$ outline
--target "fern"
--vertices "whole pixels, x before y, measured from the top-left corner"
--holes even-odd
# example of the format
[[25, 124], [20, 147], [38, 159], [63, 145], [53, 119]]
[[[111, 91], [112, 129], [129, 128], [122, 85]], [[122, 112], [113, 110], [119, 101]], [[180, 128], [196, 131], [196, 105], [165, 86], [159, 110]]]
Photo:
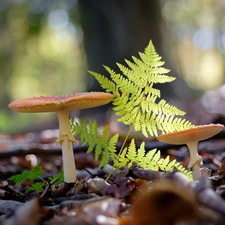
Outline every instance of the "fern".
[[98, 81], [103, 88], [108, 92], [111, 92], [114, 96], [113, 103], [114, 107], [113, 109], [119, 117], [117, 122], [121, 122], [127, 125], [133, 125], [135, 131], [141, 131], [144, 136], [148, 137], [149, 133], [152, 136], [158, 136], [158, 130], [162, 133], [167, 133], [192, 127], [195, 125], [179, 116], [184, 116], [185, 112], [169, 104], [163, 99], [159, 99], [161, 94], [159, 90], [153, 87], [155, 83], [164, 83], [171, 82], [176, 78], [166, 75], [170, 71], [162, 67], [164, 63], [161, 58], [157, 53], [151, 41], [143, 53], [139, 53], [140, 59], [132, 56], [133, 62], [125, 60], [127, 66], [117, 63], [118, 68], [122, 74], [117, 73], [108, 67], [104, 65], [105, 70], [110, 74], [111, 80], [102, 75], [93, 71], [89, 71]]
[[178, 162], [176, 160], [170, 161], [169, 156], [165, 158], [161, 158], [161, 154], [159, 150], [154, 149], [146, 153], [145, 148], [145, 143], [143, 142], [137, 150], [134, 139], [132, 139], [129, 146], [122, 149], [121, 153], [117, 154], [116, 147], [116, 143], [118, 142], [119, 134], [116, 134], [110, 138], [108, 138], [109, 134], [108, 126], [104, 127], [101, 138], [99, 136], [98, 127], [96, 121], [92, 122], [92, 120], [89, 121], [88, 126], [85, 120], [81, 120], [78, 122], [71, 118], [71, 130], [74, 135], [80, 135], [82, 145], [87, 145], [85, 144], [91, 143], [91, 147], [88, 148], [88, 152], [95, 152], [95, 156], [96, 160], [100, 159], [100, 163], [99, 167], [103, 167], [104, 165], [108, 163], [109, 159], [113, 161], [115, 168], [119, 169], [124, 166], [131, 167], [134, 162], [138, 163], [141, 166], [148, 169], [158, 171], [158, 170], [167, 171], [172, 171], [176, 169], [180, 171], [192, 179], [192, 174], [187, 170]]
[[37, 166], [35, 167], [30, 171], [24, 170], [26, 171], [24, 171], [20, 174], [11, 176], [9, 179], [10, 180], [14, 181], [15, 185], [21, 184], [22, 182], [26, 180], [30, 180], [32, 181], [44, 174], [45, 172], [41, 166]]
[[37, 183], [33, 183], [27, 190], [26, 188], [26, 192], [38, 191], [42, 191], [43, 189], [43, 183], [39, 182], [35, 182]]
[[101, 154], [100, 168], [101, 167], [102, 167], [108, 163], [109, 159], [110, 158], [115, 159], [116, 148], [116, 144], [118, 140], [119, 135], [117, 134], [116, 134], [109, 139], [108, 136], [109, 131], [108, 126], [105, 126], [102, 133], [102, 137], [101, 138], [99, 137], [98, 128], [96, 121], [92, 122], [92, 120], [90, 120], [88, 126], [85, 120], [80, 120], [79, 123], [73, 120], [72, 118], [70, 125], [71, 123], [71, 128], [73, 135], [80, 135], [80, 139], [82, 143], [83, 146], [89, 143], [89, 145], [87, 153], [94, 152], [95, 154], [95, 160], [99, 160]]
[[64, 182], [64, 175], [62, 170], [61, 172], [52, 177], [49, 177], [49, 180], [53, 182], [55, 179], [56, 181], [51, 185], [54, 187], [58, 186], [59, 185]]
[[164, 159], [165, 158], [161, 158], [161, 154], [159, 150], [155, 149], [152, 150], [147, 153], [145, 151], [144, 147], [145, 143], [144, 142], [141, 144], [139, 149], [136, 149], [135, 142], [133, 138], [130, 143], [129, 147], [124, 149], [120, 157], [116, 160], [115, 164], [117, 168], [121, 168], [123, 166], [127, 164], [129, 168], [134, 163], [132, 162], [136, 162], [141, 166], [146, 169], [158, 171], [158, 170], [165, 171], [172, 171], [176, 169], [181, 172], [185, 174], [188, 178], [192, 180], [192, 173], [184, 168], [180, 163], [175, 160], [171, 161], [170, 160], [169, 156], [168, 156]]
[[[26, 189], [26, 192], [35, 191], [41, 191], [43, 190], [43, 186], [48, 183], [48, 182], [41, 178], [41, 174], [42, 176], [45, 172], [41, 166], [35, 166], [31, 171], [27, 171], [27, 170], [24, 171], [20, 174], [15, 175], [11, 176], [8, 180], [10, 180], [14, 182], [16, 186], [17, 185], [20, 184], [26, 180], [30, 180], [33, 181], [38, 178], [42, 180], [42, 182], [37, 182], [33, 183], [30, 187]], [[49, 178], [50, 181], [56, 180], [52, 186], [56, 186], [63, 182], [64, 180], [63, 172], [60, 172], [54, 176]]]

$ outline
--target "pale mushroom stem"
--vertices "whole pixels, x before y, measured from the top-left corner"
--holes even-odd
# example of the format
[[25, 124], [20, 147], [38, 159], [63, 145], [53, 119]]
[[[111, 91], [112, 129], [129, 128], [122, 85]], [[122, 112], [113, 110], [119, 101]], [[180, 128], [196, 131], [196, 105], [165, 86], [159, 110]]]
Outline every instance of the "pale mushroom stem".
[[197, 147], [198, 145], [198, 141], [194, 141], [186, 143], [187, 147], [188, 146], [190, 154], [190, 161], [188, 167], [189, 168], [192, 170], [193, 180], [197, 181], [198, 180], [199, 180], [201, 175], [200, 170], [200, 166], [202, 163], [202, 158], [198, 153]]
[[61, 145], [62, 147], [63, 168], [64, 172], [64, 181], [68, 183], [70, 183], [75, 182], [76, 178], [76, 169], [73, 150], [73, 145], [76, 141], [71, 132], [69, 121], [69, 112], [67, 111], [59, 111], [57, 113], [59, 124], [59, 136], [56, 142], [56, 143]]

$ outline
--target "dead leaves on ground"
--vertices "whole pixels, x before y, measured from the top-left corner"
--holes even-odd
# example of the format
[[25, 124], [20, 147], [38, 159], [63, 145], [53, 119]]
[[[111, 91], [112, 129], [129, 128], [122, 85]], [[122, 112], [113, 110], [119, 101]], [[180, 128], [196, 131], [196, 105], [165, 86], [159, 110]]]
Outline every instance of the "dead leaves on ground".
[[[154, 225], [174, 225], [181, 224], [200, 225], [215, 224], [222, 225], [225, 218], [225, 202], [210, 186], [209, 178], [204, 177], [197, 183], [190, 182], [180, 172], [170, 173], [154, 182], [140, 179], [142, 178], [134, 179], [130, 177], [122, 179], [118, 179], [119, 181], [112, 184], [106, 184], [102, 186], [104, 194], [98, 191], [98, 194], [94, 194], [90, 199], [85, 200], [79, 199], [80, 194], [77, 194], [76, 199], [69, 198], [54, 206], [43, 206], [43, 201], [39, 198], [35, 198], [18, 207], [14, 212], [9, 215], [2, 215], [0, 225], [34, 225], [38, 224], [43, 225], [119, 225], [141, 225], [145, 224]], [[94, 186], [99, 182], [101, 183], [104, 180], [93, 178]], [[92, 182], [92, 177], [88, 183]], [[128, 199], [128, 195], [133, 197]]]

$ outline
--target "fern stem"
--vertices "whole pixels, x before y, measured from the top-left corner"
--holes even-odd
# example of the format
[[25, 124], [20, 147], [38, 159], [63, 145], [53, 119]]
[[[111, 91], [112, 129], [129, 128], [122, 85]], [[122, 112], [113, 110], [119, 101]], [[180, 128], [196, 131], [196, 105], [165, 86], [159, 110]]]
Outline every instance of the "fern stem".
[[[131, 132], [133, 128], [133, 123], [130, 127], [130, 129], [129, 129], [127, 134], [124, 140], [119, 152], [117, 156], [117, 158], [119, 158], [123, 150], [128, 138], [129, 137]], [[114, 163], [111, 170], [110, 171], [110, 172], [107, 177], [106, 179], [106, 183], [110, 177], [111, 176], [113, 171], [115, 168], [115, 163]]]
[[133, 128], [133, 123], [130, 127], [130, 128], [124, 140], [119, 152], [117, 157], [120, 157], [121, 154], [127, 141], [128, 137], [129, 137], [131, 132]]

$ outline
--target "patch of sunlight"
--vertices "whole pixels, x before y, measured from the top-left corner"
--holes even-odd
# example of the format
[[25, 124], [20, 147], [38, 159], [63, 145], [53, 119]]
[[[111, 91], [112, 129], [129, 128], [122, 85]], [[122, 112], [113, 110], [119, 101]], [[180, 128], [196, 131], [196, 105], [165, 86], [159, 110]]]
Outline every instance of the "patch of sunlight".
[[38, 80], [37, 77], [31, 76], [27, 76], [26, 73], [24, 75], [22, 70], [21, 73], [19, 76], [13, 76], [9, 83], [8, 82], [9, 87], [13, 87], [11, 90], [11, 94], [13, 97], [13, 99], [20, 99], [30, 97], [37, 96], [41, 94], [39, 90], [40, 90], [40, 85]]
[[50, 26], [54, 29], [58, 30], [63, 28], [67, 25], [69, 21], [69, 17], [67, 12], [66, 11], [61, 9], [56, 9], [58, 10], [54, 10], [49, 14], [48, 18], [48, 22]]
[[192, 73], [188, 73], [187, 76], [187, 81], [190, 86], [195, 89], [197, 88], [205, 91], [213, 89], [220, 86], [223, 81], [223, 59], [219, 53], [212, 50], [205, 53], [200, 57], [199, 56], [198, 62], [193, 69]]
[[[69, 27], [65, 27], [65, 28], [60, 30], [58, 34], [58, 36], [61, 31], [65, 36], [67, 32], [67, 40], [62, 41], [59, 37], [57, 36], [55, 31], [48, 27], [45, 27], [44, 31], [39, 40], [38, 45], [38, 53], [46, 57], [51, 57], [56, 56], [61, 58], [67, 55], [74, 57], [82, 57], [82, 49], [80, 49], [81, 46], [79, 45], [77, 35], [78, 35], [74, 26], [71, 23], [70, 29]], [[72, 28], [73, 29], [75, 30], [73, 32]]]
[[[182, 15], [180, 10], [179, 9], [181, 6], [181, 2], [176, 0], [172, 0], [174, 1], [166, 1], [163, 8], [162, 13], [163, 11], [163, 17], [164, 15], [166, 19], [170, 21], [176, 21], [180, 19]], [[175, 12], [177, 13], [174, 13]]]
[[190, 96], [193, 93], [198, 93], [214, 89], [220, 87], [225, 81], [224, 77], [225, 67], [224, 61], [225, 47], [225, 17], [223, 13], [224, 5], [224, 1], [222, 0], [215, 1], [177, 0], [170, 0], [166, 1], [161, 1], [162, 7], [162, 13], [166, 28], [167, 28], [164, 32], [164, 42], [171, 44], [170, 49], [168, 51], [172, 60], [174, 60], [174, 68], [176, 68], [178, 73], [183, 80], [194, 90], [190, 92]]
[[76, 39], [78, 44], [82, 43], [83, 39], [83, 34], [81, 30], [73, 25], [72, 23], [67, 23], [69, 24], [62, 29], [58, 30], [55, 31], [55, 35], [58, 40], [62, 42], [66, 42], [70, 41], [68, 42], [74, 41], [75, 37]]
[[194, 13], [199, 11], [200, 10], [202, 6], [201, 7], [201, 3], [200, 1], [192, 0], [181, 0], [182, 4], [182, 8], [186, 11], [190, 13]]
[[[181, 45], [177, 49], [177, 54], [180, 59], [180, 62], [182, 70], [182, 74], [185, 80], [190, 87], [194, 89], [199, 89], [205, 91], [213, 89], [220, 86], [224, 81], [223, 74], [224, 69], [223, 58], [219, 52], [214, 49], [207, 50], [203, 51], [199, 51], [195, 46], [194, 47], [190, 41], [186, 43]], [[184, 54], [185, 51], [185, 56]]]
[[223, 73], [224, 75], [223, 68], [223, 61], [224, 61], [222, 57], [218, 52], [214, 51], [210, 51], [201, 58], [200, 65], [199, 76], [199, 80], [202, 85], [202, 89], [209, 90], [220, 86], [224, 79], [223, 78]]

